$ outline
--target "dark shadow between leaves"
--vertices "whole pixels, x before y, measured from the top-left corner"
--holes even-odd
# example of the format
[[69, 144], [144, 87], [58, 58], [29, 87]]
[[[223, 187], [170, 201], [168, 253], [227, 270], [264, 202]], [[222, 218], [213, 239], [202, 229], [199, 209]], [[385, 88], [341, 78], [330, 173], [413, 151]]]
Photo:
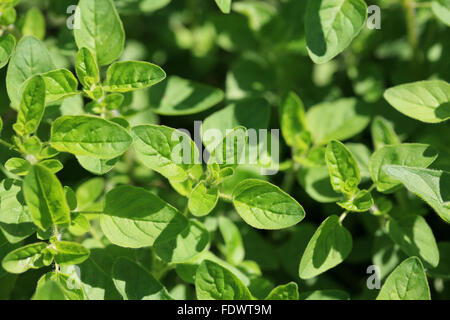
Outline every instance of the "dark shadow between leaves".
[[113, 275], [113, 279], [125, 282], [125, 291], [126, 297], [130, 300], [141, 300], [146, 297], [156, 294], [163, 289], [162, 285], [156, 281], [149, 271], [130, 259], [129, 258], [121, 257], [116, 260], [112, 273]]
[[450, 102], [448, 102], [438, 106], [435, 110], [435, 114], [437, 118], [444, 120], [450, 119]]
[[444, 172], [441, 177], [439, 183], [439, 188], [441, 195], [442, 200], [445, 204], [446, 203], [450, 202], [450, 173], [446, 172]]

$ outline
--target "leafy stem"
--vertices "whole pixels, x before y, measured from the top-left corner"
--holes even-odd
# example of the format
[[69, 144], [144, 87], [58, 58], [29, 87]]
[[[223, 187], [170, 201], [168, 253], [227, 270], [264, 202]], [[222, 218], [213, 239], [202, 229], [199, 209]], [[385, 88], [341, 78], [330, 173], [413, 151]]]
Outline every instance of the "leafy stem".
[[16, 151], [17, 151], [16, 147], [13, 145], [9, 143], [2, 139], [0, 139], [0, 144], [8, 148], [9, 149]]

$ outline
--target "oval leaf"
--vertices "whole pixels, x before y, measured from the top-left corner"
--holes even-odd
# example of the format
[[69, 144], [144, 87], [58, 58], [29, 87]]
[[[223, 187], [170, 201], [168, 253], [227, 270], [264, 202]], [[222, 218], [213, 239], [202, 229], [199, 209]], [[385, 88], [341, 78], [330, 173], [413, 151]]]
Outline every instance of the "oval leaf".
[[383, 166], [388, 165], [401, 165], [407, 167], [414, 167], [425, 168], [431, 165], [436, 159], [438, 155], [435, 150], [428, 145], [422, 144], [399, 144], [401, 145], [388, 146], [384, 146], [372, 155], [369, 164], [369, 169], [372, 179], [377, 186], [377, 190], [381, 192], [390, 192], [395, 190], [400, 184], [399, 180], [391, 178], [383, 169]]
[[102, 66], [110, 64], [120, 57], [124, 48], [125, 38], [125, 34], [122, 22], [117, 12], [112, 0], [80, 0], [76, 11], [75, 22], [79, 24], [78, 28], [74, 29], [75, 40], [78, 48], [87, 48], [96, 54], [99, 64]]
[[64, 116], [57, 119], [52, 125], [50, 142], [53, 148], [62, 152], [68, 152], [80, 156], [87, 156], [100, 159], [111, 159], [121, 155], [129, 148], [132, 142], [132, 138], [126, 129], [115, 123], [104, 119], [92, 116]]
[[327, 218], [316, 231], [307, 246], [300, 261], [299, 272], [300, 279], [310, 279], [328, 270], [333, 268], [345, 260], [351, 252], [353, 244], [352, 237], [350, 233], [341, 223], [338, 216], [333, 215]]
[[450, 119], [450, 84], [444, 81], [436, 80], [432, 80], [428, 81], [423, 81], [405, 84], [394, 87], [387, 90], [384, 95], [385, 99], [398, 111], [410, 117], [423, 122], [432, 123], [438, 123]]
[[44, 266], [42, 258], [42, 251], [47, 247], [46, 243], [41, 242], [28, 245], [17, 249], [11, 252], [5, 256], [2, 262], [2, 267], [8, 272], [17, 274], [22, 273], [30, 269], [35, 268], [39, 268]]
[[236, 275], [222, 266], [209, 260], [205, 260], [200, 265], [197, 270], [195, 278], [195, 285], [197, 297], [200, 300], [252, 300], [252, 296], [248, 289]]
[[18, 134], [24, 136], [34, 133], [37, 129], [40, 123], [44, 113], [46, 94], [46, 85], [43, 78], [40, 76], [35, 76], [26, 82], [21, 101], [16, 122], [13, 127]]
[[32, 217], [35, 224], [44, 231], [53, 226], [60, 225], [70, 225], [70, 210], [66, 200], [63, 188], [56, 176], [48, 169], [40, 165], [33, 165], [24, 180], [23, 187], [24, 196]]
[[363, 0], [324, 0], [318, 1], [310, 0], [308, 3], [305, 16], [306, 19], [305, 24], [308, 54], [315, 63], [324, 63], [329, 61], [349, 46], [351, 42], [358, 34], [365, 24], [367, 13], [367, 6]]
[[52, 252], [54, 256], [55, 262], [62, 266], [67, 265], [79, 264], [85, 261], [89, 257], [90, 251], [86, 248], [78, 243], [66, 241], [58, 241], [49, 246], [49, 248]]
[[164, 71], [158, 66], [147, 62], [135, 61], [126, 61], [124, 62], [116, 62], [110, 66], [107, 72], [107, 78], [103, 88], [107, 91], [114, 92], [126, 92], [149, 87], [158, 83], [165, 79], [166, 75]]
[[332, 140], [327, 146], [325, 155], [330, 174], [331, 185], [336, 192], [340, 192], [347, 195], [353, 195], [358, 189], [358, 185], [361, 179], [358, 165], [352, 154], [344, 144], [336, 140]]
[[420, 260], [416, 257], [412, 257], [405, 260], [390, 274], [377, 297], [377, 300], [431, 300], [430, 291], [423, 266]]
[[198, 160], [199, 152], [196, 145], [187, 134], [172, 128], [156, 125], [143, 125], [132, 128], [132, 131], [135, 137], [134, 142], [134, 146], [138, 157], [144, 165], [157, 172], [169, 179], [180, 182], [188, 178], [190, 171]]
[[397, 220], [393, 219], [390, 219], [387, 224], [387, 231], [390, 238], [401, 248], [403, 252], [409, 256], [416, 256], [421, 258], [426, 266], [433, 268], [439, 264], [439, 252], [433, 232], [423, 217], [416, 215], [408, 215]]
[[179, 234], [185, 230], [188, 225], [188, 220], [174, 208], [155, 195], [144, 189], [131, 186], [119, 186], [106, 194], [104, 213], [100, 219], [100, 223], [102, 230], [107, 238], [114, 244], [125, 247], [136, 248], [152, 246], [156, 240], [165, 241], [176, 238]]

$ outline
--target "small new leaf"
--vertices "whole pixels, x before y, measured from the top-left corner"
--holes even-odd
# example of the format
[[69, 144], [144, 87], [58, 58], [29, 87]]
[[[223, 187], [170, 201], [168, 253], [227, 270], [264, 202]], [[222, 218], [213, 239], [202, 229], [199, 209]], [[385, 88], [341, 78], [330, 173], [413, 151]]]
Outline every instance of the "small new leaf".
[[325, 155], [330, 174], [331, 185], [336, 192], [340, 192], [346, 195], [352, 196], [358, 189], [358, 185], [361, 179], [360, 175], [360, 171], [355, 159], [352, 154], [344, 144], [336, 140], [332, 140], [327, 146]]

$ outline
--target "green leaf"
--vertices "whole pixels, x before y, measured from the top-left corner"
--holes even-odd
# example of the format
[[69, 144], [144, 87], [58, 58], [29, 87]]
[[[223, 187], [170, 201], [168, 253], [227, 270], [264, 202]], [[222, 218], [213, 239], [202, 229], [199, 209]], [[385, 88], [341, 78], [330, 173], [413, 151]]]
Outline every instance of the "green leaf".
[[360, 170], [361, 178], [363, 180], [365, 180], [365, 178], [370, 178], [370, 174], [368, 168], [369, 163], [372, 152], [365, 144], [359, 143], [346, 143], [345, 146], [349, 149], [356, 161]]
[[90, 50], [86, 48], [81, 48], [78, 52], [76, 59], [76, 66], [75, 64], [76, 73], [81, 84], [87, 89], [91, 89], [91, 86], [100, 82], [100, 74], [99, 67], [97, 63], [96, 58]]
[[86, 181], [81, 184], [76, 190], [76, 196], [79, 210], [83, 210], [90, 206], [103, 194], [105, 186], [104, 179], [99, 177], [93, 178]]
[[55, 243], [51, 244], [49, 248], [54, 256], [55, 262], [62, 266], [65, 265], [79, 264], [83, 262], [88, 258], [90, 253], [89, 249], [88, 249], [81, 245], [75, 242], [63, 241], [56, 241]]
[[245, 250], [243, 240], [240, 231], [236, 225], [234, 224], [232, 220], [224, 216], [220, 216], [218, 222], [219, 222], [218, 226], [223, 239], [224, 239], [224, 245], [220, 244], [219, 249], [226, 259], [229, 264], [235, 265], [239, 265], [244, 260], [245, 254]]
[[216, 206], [218, 202], [219, 196], [219, 192], [217, 187], [206, 187], [205, 181], [201, 181], [195, 186], [190, 195], [188, 201], [188, 207], [190, 212], [195, 216], [200, 217], [208, 215]]
[[205, 260], [200, 265], [197, 270], [195, 278], [195, 287], [198, 300], [251, 300], [253, 299], [248, 289], [237, 276], [223, 266], [209, 260]]
[[8, 34], [0, 37], [0, 69], [4, 67], [8, 62], [16, 44], [16, 40], [14, 36], [10, 34]]
[[108, 68], [106, 81], [103, 87], [105, 91], [116, 92], [126, 92], [150, 87], [160, 82], [166, 78], [165, 72], [158, 66], [147, 62], [135, 61], [128, 61], [124, 62], [117, 62], [113, 64]]
[[46, 243], [41, 242], [28, 245], [17, 249], [11, 252], [5, 256], [2, 262], [2, 267], [7, 271], [11, 273], [19, 274], [25, 272], [30, 269], [34, 269], [39, 268], [44, 266], [43, 261], [43, 250], [47, 247]]
[[34, 222], [39, 228], [45, 231], [46, 230], [53, 226], [70, 224], [70, 211], [65, 196], [62, 185], [54, 174], [48, 169], [40, 165], [33, 165], [24, 180], [23, 187], [24, 196]]
[[391, 177], [400, 181], [407, 189], [421, 198], [433, 208], [444, 221], [450, 223], [450, 208], [449, 204], [450, 200], [450, 194], [448, 190], [450, 190], [450, 173], [443, 171], [416, 168], [412, 168], [390, 165], [392, 166], [384, 166], [384, 171]]
[[374, 206], [374, 201], [371, 195], [371, 193], [366, 190], [358, 190], [357, 193], [350, 198], [346, 199], [343, 201], [338, 202], [337, 204], [343, 208], [349, 211], [358, 212], [363, 212], [367, 211], [372, 208], [373, 204]]
[[36, 227], [32, 219], [28, 208], [25, 204], [22, 191], [22, 184], [20, 181], [11, 179], [5, 179], [0, 184], [0, 229], [3, 233], [3, 234], [10, 243], [17, 243], [28, 237], [36, 231]]
[[448, 26], [450, 26], [450, 1], [448, 0], [435, 0], [431, 2], [431, 7], [433, 12], [439, 20]]
[[50, 143], [54, 149], [63, 152], [68, 152], [80, 156], [86, 156], [101, 159], [111, 159], [119, 156], [125, 152], [130, 146], [132, 142], [132, 138], [126, 129], [115, 123], [104, 119], [92, 116], [62, 116], [52, 123]]
[[416, 257], [410, 257], [402, 262], [389, 276], [386, 281], [377, 297], [377, 300], [431, 300], [430, 291], [423, 266], [420, 260]]
[[40, 162], [40, 164], [48, 169], [53, 173], [56, 173], [63, 169], [63, 165], [59, 160], [53, 159], [47, 159], [49, 160], [44, 160]]
[[300, 261], [299, 272], [300, 279], [310, 279], [328, 270], [333, 268], [343, 262], [351, 252], [353, 244], [352, 237], [350, 233], [341, 223], [338, 216], [334, 215], [327, 218], [316, 231], [307, 246]]
[[20, 158], [10, 158], [5, 164], [5, 169], [12, 173], [20, 176], [24, 176], [27, 175], [29, 169], [30, 169], [31, 165], [29, 162], [24, 159]]
[[42, 74], [46, 87], [46, 102], [47, 104], [61, 100], [78, 94], [78, 82], [74, 75], [69, 70], [65, 69], [59, 69]]
[[46, 23], [45, 18], [41, 11], [36, 7], [31, 7], [25, 15], [21, 31], [23, 36], [35, 36], [37, 39], [42, 40], [44, 39], [46, 31]]
[[170, 116], [194, 114], [202, 112], [211, 108], [223, 100], [224, 96], [223, 91], [209, 86], [175, 76], [170, 76], [167, 80], [153, 87], [149, 90], [150, 100], [150, 107], [152, 111], [158, 114]]
[[228, 14], [229, 14], [231, 10], [231, 6], [232, 0], [215, 0], [215, 1], [217, 5], [223, 13]]
[[114, 252], [114, 249], [121, 249], [114, 246], [107, 246], [111, 251], [101, 245], [92, 239], [88, 239], [83, 242], [83, 245], [89, 248], [91, 253], [88, 259], [81, 264], [78, 265], [62, 266], [60, 271], [76, 280], [73, 283], [84, 292], [85, 298], [89, 300], [118, 300], [122, 298], [116, 289], [112, 279], [111, 272], [116, 257], [126, 253], [122, 251], [118, 251]]
[[72, 219], [71, 224], [68, 229], [70, 233], [76, 236], [82, 236], [84, 235], [91, 230], [91, 226], [89, 221], [87, 217], [85, 215], [78, 213], [76, 213], [72, 215]]
[[134, 136], [134, 147], [136, 151], [138, 159], [146, 166], [151, 169], [156, 171], [165, 177], [174, 181], [180, 182], [187, 179], [191, 170], [192, 170], [198, 161], [199, 152], [196, 145], [186, 133], [168, 127], [156, 125], [143, 125], [132, 128]]
[[439, 252], [436, 241], [434, 237], [433, 232], [423, 217], [416, 215], [410, 215], [396, 219], [390, 219], [387, 224], [387, 231], [389, 236], [401, 249], [407, 256], [416, 256], [422, 259], [425, 266], [433, 268], [439, 264]]
[[285, 98], [280, 108], [280, 113], [281, 131], [286, 142], [289, 146], [293, 146], [295, 142], [295, 136], [300, 134], [307, 129], [305, 111], [303, 103], [296, 93], [290, 91]]
[[350, 298], [349, 294], [343, 291], [339, 290], [315, 290], [317, 291], [307, 292], [302, 292], [299, 296], [299, 300], [349, 300]]
[[35, 76], [26, 82], [21, 101], [16, 122], [13, 127], [18, 134], [24, 136], [34, 133], [37, 129], [40, 123], [44, 113], [46, 94], [46, 84], [41, 76]]
[[164, 261], [170, 263], [180, 263], [185, 262], [203, 252], [209, 244], [210, 240], [209, 232], [202, 223], [192, 220], [186, 229], [174, 238], [168, 240], [159, 238], [154, 242], [154, 248], [157, 255]]
[[55, 69], [52, 59], [47, 49], [44, 44], [33, 36], [26, 36], [19, 41], [9, 63], [6, 79], [6, 84], [9, 97], [13, 108], [17, 109], [22, 98], [21, 91], [22, 85], [32, 76], [50, 71]]
[[66, 299], [63, 288], [62, 287], [58, 282], [51, 280], [44, 282], [42, 285], [37, 288], [32, 298], [32, 300], [66, 300]]
[[376, 116], [373, 121], [371, 127], [372, 140], [376, 151], [387, 145], [397, 145], [401, 143], [400, 139], [397, 135], [395, 131], [391, 122], [380, 116]]
[[336, 140], [332, 140], [327, 146], [325, 155], [328, 168], [329, 168], [331, 185], [336, 192], [340, 192], [347, 195], [353, 195], [358, 189], [358, 185], [361, 179], [358, 165], [352, 154], [344, 144]]
[[332, 59], [349, 46], [352, 41], [358, 34], [365, 24], [367, 13], [367, 6], [363, 0], [323, 0], [319, 1], [309, 0], [305, 15], [305, 25], [307, 45], [309, 55], [315, 63], [325, 63]]
[[114, 284], [124, 300], [173, 300], [173, 299], [161, 283], [156, 280], [151, 273], [138, 264], [127, 258], [121, 257], [115, 261], [112, 271], [112, 276]]
[[306, 115], [306, 121], [311, 131], [313, 141], [317, 144], [326, 144], [332, 140], [337, 140], [344, 141], [354, 136], [364, 130], [370, 122], [370, 111], [369, 106], [364, 104], [353, 98], [345, 98], [330, 102], [324, 102], [314, 106], [309, 109]]
[[266, 300], [297, 300], [299, 299], [298, 286], [295, 282], [291, 282], [285, 285], [281, 285], [273, 289], [265, 299]]
[[71, 188], [67, 186], [64, 186], [64, 191], [67, 202], [69, 207], [71, 211], [74, 211], [77, 207], [78, 205], [76, 196], [75, 191]]
[[113, 189], [106, 194], [104, 213], [100, 219], [101, 228], [107, 238], [113, 243], [120, 246], [132, 248], [139, 248], [153, 245], [157, 239], [161, 241], [175, 239], [179, 234], [185, 230], [188, 225], [188, 220], [174, 208], [153, 194], [144, 189], [131, 186], [121, 186]]
[[85, 300], [85, 295], [78, 280], [70, 276], [60, 272], [49, 272], [42, 276], [39, 280], [37, 284], [36, 292], [40, 291], [46, 286], [48, 282], [56, 282], [62, 290], [64, 296], [64, 300]]
[[[2, 8], [2, 14], [0, 17], [0, 24], [4, 26], [8, 26], [15, 23], [17, 18], [17, 13], [14, 7], [12, 6], [15, 4], [9, 4], [9, 7], [7, 4], [6, 8]], [[18, 1], [20, 0], [16, 0], [16, 2]], [[5, 1], [7, 0], [3, 0]], [[1, 0], [0, 2], [1, 4]]]
[[431, 80], [429, 81], [422, 81], [400, 85], [386, 90], [384, 96], [387, 101], [398, 111], [410, 117], [423, 122], [430, 123], [438, 123], [450, 119], [450, 84], [444, 81], [438, 80]]
[[305, 216], [305, 212], [300, 204], [296, 200], [276, 186], [264, 181], [255, 179], [247, 179], [237, 185], [233, 192], [233, 203], [237, 211], [244, 221], [245, 221], [254, 228], [275, 230], [290, 227], [300, 222]]
[[120, 159], [120, 157], [115, 158], [111, 159], [100, 159], [91, 157], [83, 156], [76, 156], [77, 159], [79, 163], [83, 168], [92, 173], [96, 175], [103, 175], [107, 173], [113, 169], [116, 164]]
[[384, 146], [372, 155], [369, 164], [369, 169], [372, 179], [377, 186], [377, 190], [381, 192], [388, 192], [395, 191], [397, 187], [401, 184], [398, 180], [391, 177], [382, 169], [386, 165], [401, 165], [407, 167], [421, 167], [425, 168], [431, 165], [436, 159], [438, 155], [434, 149], [428, 145], [422, 144], [399, 144], [401, 145], [388, 146]]
[[125, 34], [122, 22], [112, 1], [110, 0], [98, 0], [94, 1], [88, 0], [80, 0], [77, 8], [75, 20], [79, 20], [80, 23], [79, 28], [74, 29], [75, 40], [78, 48], [87, 48], [96, 54], [99, 65], [103, 66], [110, 64], [119, 58], [123, 51], [125, 40]]

